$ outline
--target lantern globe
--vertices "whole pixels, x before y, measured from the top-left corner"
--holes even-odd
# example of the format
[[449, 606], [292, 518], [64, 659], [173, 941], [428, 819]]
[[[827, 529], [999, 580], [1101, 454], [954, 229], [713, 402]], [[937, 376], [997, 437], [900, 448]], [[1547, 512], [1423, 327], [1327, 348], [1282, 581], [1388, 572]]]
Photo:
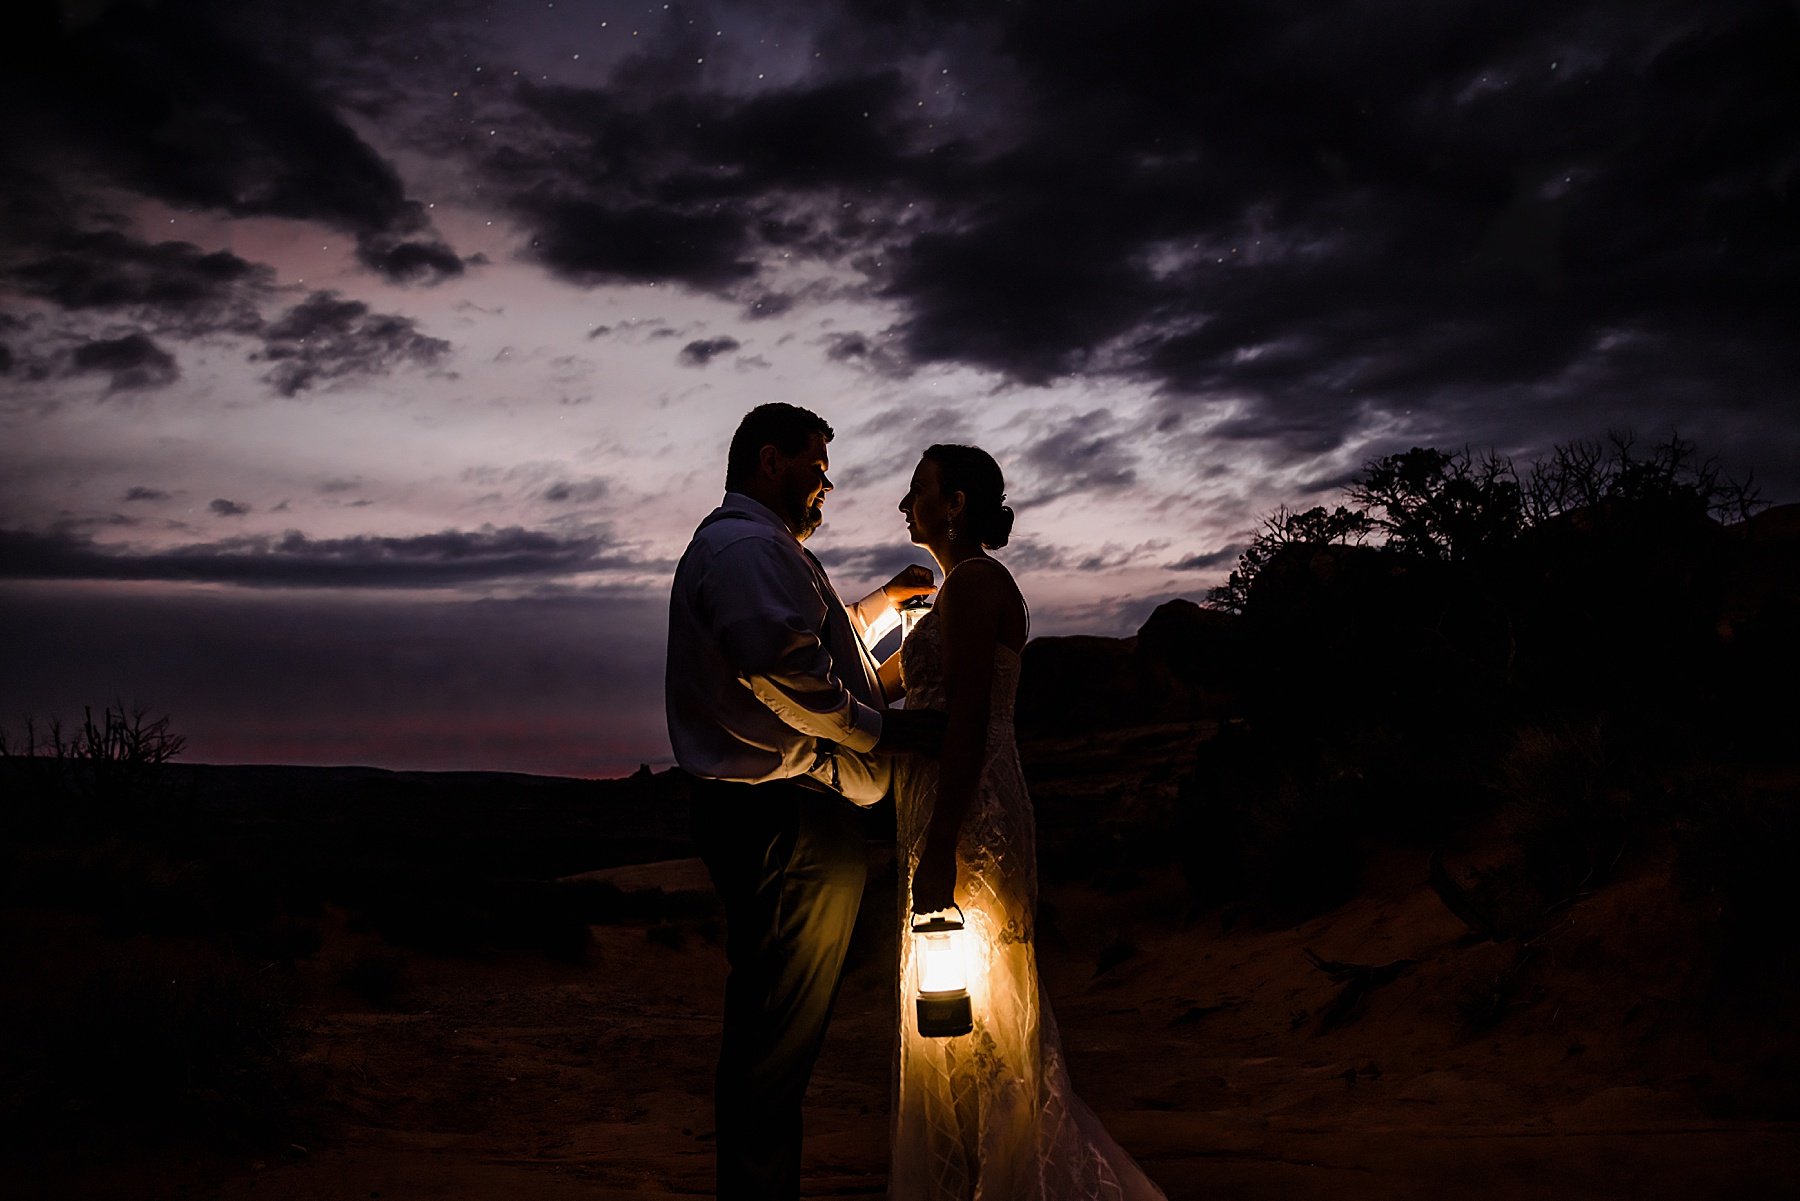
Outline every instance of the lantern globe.
[[917, 595], [909, 598], [901, 603], [898, 607], [903, 642], [909, 636], [920, 620], [931, 610], [933, 599], [931, 595]]

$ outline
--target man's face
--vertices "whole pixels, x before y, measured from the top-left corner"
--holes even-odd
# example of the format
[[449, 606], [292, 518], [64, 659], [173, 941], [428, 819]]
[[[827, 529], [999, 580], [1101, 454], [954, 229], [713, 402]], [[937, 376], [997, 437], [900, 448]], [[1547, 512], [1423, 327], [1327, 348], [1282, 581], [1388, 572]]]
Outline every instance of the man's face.
[[779, 513], [798, 539], [804, 540], [819, 527], [823, 520], [822, 507], [825, 496], [833, 486], [826, 473], [829, 467], [826, 442], [823, 435], [815, 432], [803, 452], [791, 457], [777, 454], [780, 503]]

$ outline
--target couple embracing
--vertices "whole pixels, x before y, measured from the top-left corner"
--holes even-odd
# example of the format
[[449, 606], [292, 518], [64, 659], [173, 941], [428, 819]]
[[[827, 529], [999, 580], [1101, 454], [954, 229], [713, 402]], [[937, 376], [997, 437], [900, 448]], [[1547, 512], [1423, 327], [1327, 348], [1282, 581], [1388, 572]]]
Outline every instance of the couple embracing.
[[[893, 793], [897, 806], [900, 930], [896, 983], [902, 997], [896, 1043], [889, 1196], [895, 1201], [1160, 1200], [1162, 1196], [1072, 1092], [1052, 1014], [1039, 985], [1033, 935], [1037, 895], [1033, 818], [1011, 722], [1028, 622], [1026, 604], [1010, 573], [987, 553], [1006, 544], [1012, 522], [999, 465], [981, 449], [937, 444], [925, 450], [900, 505], [911, 541], [929, 551], [943, 577], [933, 609], [886, 662], [876, 662], [868, 645], [887, 611], [934, 588], [933, 570], [915, 564], [854, 605], [844, 605], [805, 542], [822, 522], [832, 429], [819, 415], [789, 404], [763, 404], [744, 417], [729, 446], [725, 500], [700, 524], [677, 569], [671, 597], [667, 684], [669, 730], [678, 763], [692, 776], [693, 835], [725, 907], [729, 972], [715, 1096], [719, 1201], [791, 1201], [799, 1196], [802, 1098], [824, 1036], [865, 880], [866, 853], [855, 809]], [[912, 915], [961, 908], [972, 943], [972, 1031], [957, 1037], [922, 1036], [911, 1003], [919, 973], [907, 933]]]

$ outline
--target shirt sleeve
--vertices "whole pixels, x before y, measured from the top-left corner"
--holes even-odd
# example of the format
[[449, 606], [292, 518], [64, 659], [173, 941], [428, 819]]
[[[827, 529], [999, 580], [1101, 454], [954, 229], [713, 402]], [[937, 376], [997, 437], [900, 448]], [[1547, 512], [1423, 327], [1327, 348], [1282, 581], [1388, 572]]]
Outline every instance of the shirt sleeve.
[[832, 741], [859, 752], [873, 748], [881, 733], [881, 713], [852, 696], [842, 681], [819, 633], [826, 620], [828, 599], [822, 595], [804, 561], [762, 538], [745, 538], [721, 550], [702, 586], [705, 608], [726, 657], [760, 701], [788, 726], [811, 736]]
[[900, 624], [900, 614], [888, 599], [883, 588], [878, 588], [847, 608], [854, 628], [866, 647], [873, 648], [888, 633]]

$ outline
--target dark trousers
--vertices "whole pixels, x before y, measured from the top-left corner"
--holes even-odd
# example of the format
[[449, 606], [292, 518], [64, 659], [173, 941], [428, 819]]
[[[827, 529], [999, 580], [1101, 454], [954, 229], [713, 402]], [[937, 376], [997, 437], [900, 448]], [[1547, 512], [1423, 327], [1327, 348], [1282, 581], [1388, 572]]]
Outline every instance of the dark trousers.
[[866, 876], [866, 848], [856, 807], [844, 799], [785, 781], [751, 785], [696, 779], [692, 792], [693, 837], [724, 905], [729, 970], [715, 1100], [718, 1201], [792, 1201], [799, 1196], [803, 1098], [826, 1031]]

